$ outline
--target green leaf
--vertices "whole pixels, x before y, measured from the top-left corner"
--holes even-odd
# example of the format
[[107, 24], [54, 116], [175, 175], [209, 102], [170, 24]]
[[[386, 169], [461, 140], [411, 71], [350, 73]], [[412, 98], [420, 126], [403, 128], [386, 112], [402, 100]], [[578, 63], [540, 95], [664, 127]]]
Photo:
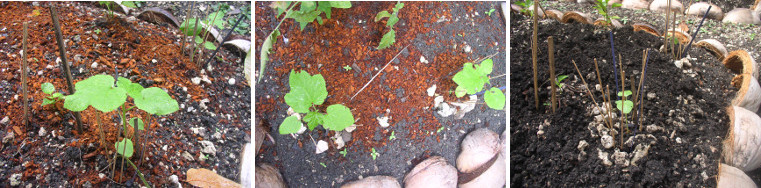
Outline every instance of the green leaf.
[[205, 43], [204, 41], [204, 47], [209, 50], [216, 50], [217, 47], [216, 46], [214, 43], [206, 41]]
[[41, 84], [41, 91], [42, 89], [43, 93], [48, 94], [52, 94], [55, 90], [55, 89], [54, 85], [48, 82]]
[[317, 1], [318, 5], [317, 9], [322, 11], [325, 13], [327, 18], [330, 19], [331, 17], [332, 10], [332, 6], [330, 1]]
[[390, 28], [394, 26], [399, 20], [398, 16], [395, 14], [391, 16], [388, 20], [386, 24], [386, 26]]
[[621, 7], [623, 5], [620, 3], [614, 3], [613, 2], [612, 7], [617, 8], [617, 7]]
[[298, 132], [302, 125], [302, 124], [298, 119], [296, 116], [289, 116], [280, 124], [279, 131], [280, 134], [290, 134]]
[[626, 90], [622, 92], [618, 92], [617, 95], [622, 97], [631, 95], [633, 93], [629, 90]]
[[564, 79], [568, 78], [568, 75], [560, 75], [555, 79], [557, 79], [557, 83], [559, 83], [563, 81]]
[[275, 30], [266, 38], [262, 45], [260, 53], [260, 74], [258, 80], [259, 82], [263, 77], [268, 59], [268, 55], [270, 52], [272, 48], [274, 41], [274, 39], [278, 36], [279, 32], [278, 30]]
[[115, 147], [117, 151], [117, 153], [123, 156], [123, 157], [130, 158], [133, 154], [134, 153], [133, 148], [133, 143], [130, 139], [126, 138], [123, 138], [122, 141], [115, 143]]
[[488, 81], [488, 78], [483, 73], [487, 67], [480, 68], [481, 71], [477, 70], [472, 63], [465, 63], [462, 70], [455, 74], [452, 79], [458, 86], [466, 90], [467, 94], [474, 94], [482, 90], [484, 86]]
[[195, 36], [194, 40], [196, 44], [200, 44], [205, 41], [199, 36]]
[[132, 83], [129, 79], [123, 77], [119, 77], [117, 80], [117, 87], [122, 88], [127, 92], [128, 96], [132, 97], [133, 98], [140, 98], [142, 97], [141, 93], [144, 88], [140, 84], [136, 83]]
[[224, 27], [224, 23], [223, 18], [226, 13], [226, 11], [218, 11], [208, 15], [207, 18], [205, 22], [208, 25], [212, 25], [218, 28], [219, 29], [225, 29]]
[[305, 117], [303, 118], [304, 122], [307, 122], [308, 127], [310, 131], [314, 130], [314, 127], [315, 129], [317, 125], [319, 125], [323, 124], [325, 116], [325, 114], [320, 113], [316, 111], [309, 111], [311, 112], [307, 113]]
[[178, 110], [179, 108], [177, 101], [172, 98], [167, 92], [160, 88], [156, 87], [151, 87], [141, 91], [141, 98], [134, 98], [135, 106], [140, 109], [150, 114], [159, 115], [164, 115], [172, 113]]
[[335, 8], [351, 8], [352, 6], [351, 2], [349, 1], [330, 1], [331, 6]]
[[270, 7], [276, 9], [277, 13], [276, 17], [277, 16], [278, 17], [284, 12], [288, 9], [291, 3], [290, 1], [278, 1], [274, 2], [271, 3]]
[[633, 102], [629, 100], [627, 100], [623, 101], [623, 106], [621, 100], [617, 100], [616, 102], [615, 100], [616, 108], [620, 110], [625, 114], [629, 114], [631, 111], [633, 107]]
[[394, 8], [392, 8], [394, 12], [398, 14], [398, 11], [404, 7], [404, 3], [397, 3]]
[[495, 87], [492, 87], [489, 91], [485, 92], [484, 96], [484, 100], [487, 105], [488, 106], [493, 109], [500, 110], [504, 109], [506, 97], [503, 92], [499, 89]]
[[54, 99], [62, 98], [63, 96], [63, 94], [59, 93], [53, 93], [53, 94], [49, 96], [49, 98]]
[[395, 31], [392, 29], [385, 34], [384, 34], [381, 40], [377, 49], [380, 50], [387, 48], [392, 45], [395, 41]]
[[467, 92], [467, 90], [461, 86], [457, 86], [457, 88], [455, 90], [455, 94], [458, 98], [461, 97], [465, 96], [465, 95]]
[[[293, 18], [298, 22], [300, 23], [300, 28], [303, 32], [303, 30], [307, 24], [312, 22], [323, 12], [318, 10], [317, 11], [313, 10], [311, 11], [304, 12], [302, 11], [296, 11], [288, 15], [288, 18]], [[302, 7], [304, 6], [302, 3]]]
[[103, 112], [109, 112], [114, 110], [123, 104], [126, 100], [127, 94], [125, 88], [115, 87], [113, 86], [115, 81], [113, 77], [108, 75], [96, 75], [79, 82], [75, 84], [76, 93], [67, 97], [64, 103], [64, 107], [73, 111], [82, 111], [88, 106], [92, 106], [96, 109]]
[[491, 73], [493, 68], [493, 63], [492, 59], [487, 59], [483, 61], [482, 61], [480, 65], [477, 66], [476, 70], [484, 75], [487, 75]]
[[485, 13], [489, 16], [491, 16], [491, 14], [496, 10], [492, 8], [493, 9], [491, 9], [487, 12]]
[[138, 117], [134, 117], [130, 119], [129, 118], [128, 123], [130, 127], [134, 127], [134, 121], [137, 120], [137, 126], [138, 130], [144, 130], [144, 123], [142, 119]]
[[[188, 19], [184, 22], [181, 25], [179, 29], [185, 34], [191, 36], [198, 35], [199, 32], [200, 34], [200, 29], [194, 32], [196, 25], [196, 18], [192, 18]], [[202, 27], [199, 22], [198, 28], [199, 27]]]
[[384, 10], [385, 11], [382, 11], [376, 14], [376, 16], [374, 20], [376, 22], [380, 21], [383, 18], [389, 17], [392, 15], [389, 12]]
[[328, 93], [326, 89], [326, 84], [324, 79], [321, 74], [317, 74], [311, 77], [306, 71], [295, 72], [293, 69], [289, 76], [289, 81], [290, 91], [284, 97], [286, 103], [293, 108], [295, 112], [302, 113], [307, 113], [312, 105], [321, 105], [326, 98]]
[[316, 3], [313, 1], [303, 1], [301, 2], [300, 11], [305, 12], [310, 11], [314, 11], [316, 8]]
[[43, 98], [43, 102], [42, 102], [41, 106], [44, 106], [55, 103], [55, 100], [51, 100], [47, 98]]
[[134, 1], [122, 1], [121, 4], [127, 7], [132, 8], [137, 8], [137, 6]]
[[323, 126], [328, 130], [341, 131], [353, 124], [355, 120], [349, 108], [343, 105], [339, 104], [335, 104], [328, 107], [326, 111], [327, 111], [327, 115], [325, 117]]

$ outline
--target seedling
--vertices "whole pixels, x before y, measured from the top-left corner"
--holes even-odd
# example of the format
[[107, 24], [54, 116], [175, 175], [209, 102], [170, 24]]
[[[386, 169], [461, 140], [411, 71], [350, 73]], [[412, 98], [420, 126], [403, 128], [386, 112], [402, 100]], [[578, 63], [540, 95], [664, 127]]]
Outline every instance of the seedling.
[[[465, 63], [462, 70], [455, 74], [452, 80], [458, 85], [454, 92], [457, 97], [462, 97], [466, 94], [473, 95], [484, 89], [485, 84], [490, 83], [488, 75], [492, 72], [493, 64], [492, 59], [487, 59], [476, 65], [472, 63]], [[500, 88], [492, 87], [484, 95], [484, 100], [489, 107], [495, 109], [500, 110], [504, 108], [506, 97]]]
[[101, 32], [101, 30], [100, 29], [96, 29], [94, 32], [97, 34], [100, 34]]
[[371, 155], [374, 161], [379, 155], [379, 152], [378, 154], [374, 148], [372, 148], [371, 151]]
[[391, 135], [389, 136], [389, 140], [391, 140], [396, 139], [395, 135], [395, 131], [392, 131]]
[[[608, 1], [610, 0], [597, 0], [593, 3], [595, 3], [594, 8], [605, 18], [605, 22], [609, 24], [608, 25], [612, 26], [611, 24], [612, 20], [617, 20], [621, 18], [618, 16], [610, 16], [608, 10]], [[620, 7], [623, 5], [619, 3], [613, 3], [611, 6], [613, 8]]]
[[345, 69], [347, 71], [352, 70], [352, 68], [350, 66], [346, 65], [342, 68]]
[[484, 13], [488, 15], [488, 16], [492, 16], [490, 15], [496, 10], [492, 8], [493, 9], [491, 9], [488, 11]]
[[444, 131], [444, 127], [443, 126], [441, 127], [438, 129], [437, 129], [436, 133], [438, 133], [442, 131], [443, 129]]
[[344, 157], [346, 157], [346, 155], [348, 152], [347, 153], [346, 149], [343, 150], [338, 153], [340, 154]]
[[390, 47], [395, 41], [395, 31], [393, 27], [399, 20], [398, 14], [400, 9], [404, 7], [404, 3], [398, 2], [393, 9], [392, 7], [393, 13], [389, 13], [388, 11], [382, 11], [376, 14], [374, 21], [377, 22], [384, 18], [388, 18], [386, 25], [390, 30], [384, 34], [377, 48], [375, 49], [381, 50]]
[[63, 94], [59, 93], [60, 92], [55, 92], [55, 87], [50, 83], [44, 83], [42, 84], [41, 85], [41, 89], [43, 93], [47, 94], [43, 100], [41, 106], [44, 106], [55, 103], [60, 100], [63, 100]]
[[208, 41], [206, 41], [199, 36], [196, 36], [195, 39], [196, 44], [201, 45], [202, 45], [208, 50], [216, 50], [217, 47], [212, 42]]
[[323, 162], [319, 162], [321, 163], [319, 164], [325, 168], [327, 168], [327, 167]]
[[529, 16], [533, 16], [533, 10], [528, 9], [534, 4], [533, 0], [522, 0], [524, 1], [519, 1], [513, 2], [517, 5], [521, 7], [522, 7], [521, 12], [521, 13], [531, 15]]
[[[625, 114], [629, 114], [631, 111], [633, 107], [633, 102], [630, 100], [617, 100], [616, 102], [615, 100], [616, 108], [620, 110]], [[625, 91], [616, 93], [619, 96], [625, 98], [632, 94], [633, 93], [629, 90], [625, 90]]]
[[757, 33], [754, 33], [750, 34], [750, 40], [752, 41], [755, 37]]
[[556, 79], [555, 83], [558, 88], [562, 88], [564, 85], [564, 83], [560, 83], [565, 79], [568, 78], [568, 75], [559, 75]]
[[[318, 112], [315, 106], [323, 104], [328, 94], [326, 87], [325, 81], [321, 74], [311, 75], [305, 71], [296, 72], [292, 70], [289, 76], [289, 83], [291, 90], [284, 97], [285, 102], [297, 113], [306, 113], [303, 119], [310, 131], [317, 127], [317, 125], [321, 125], [328, 130], [341, 131], [353, 124], [355, 120], [349, 108], [341, 104], [335, 104], [328, 106], [325, 113]], [[291, 115], [282, 122], [279, 129], [279, 134], [290, 134], [298, 132], [301, 128], [302, 124], [299, 120], [296, 115]]]

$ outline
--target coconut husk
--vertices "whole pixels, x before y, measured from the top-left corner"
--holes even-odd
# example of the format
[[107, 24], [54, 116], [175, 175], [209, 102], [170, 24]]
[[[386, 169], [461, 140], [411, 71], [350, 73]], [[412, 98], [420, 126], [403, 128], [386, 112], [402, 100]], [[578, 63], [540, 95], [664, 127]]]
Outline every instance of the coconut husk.
[[728, 53], [726, 49], [722, 43], [717, 40], [713, 39], [705, 39], [697, 42], [695, 45], [704, 49], [705, 49], [714, 56], [720, 61], [723, 61], [725, 57], [726, 57]]
[[404, 178], [404, 187], [456, 187], [458, 177], [457, 170], [451, 165], [447, 163], [446, 159], [440, 156], [433, 156], [417, 164]]
[[561, 21], [562, 19], [563, 13], [561, 11], [552, 9], [554, 10], [549, 10], [545, 11], [545, 15], [549, 18], [552, 18], [558, 21]]
[[753, 78], [750, 74], [740, 74], [733, 78], [731, 83], [735, 87], [739, 89], [735, 97], [730, 103], [735, 106], [739, 106], [751, 111], [757, 112], [761, 103], [761, 88], [757, 80]]
[[656, 36], [660, 37], [662, 36], [660, 32], [654, 27], [648, 24], [638, 23], [636, 23], [631, 26], [633, 27], [635, 32], [639, 31], [643, 31]]
[[742, 74], [746, 73], [751, 74], [754, 78], [758, 78], [758, 73], [756, 64], [755, 60], [751, 57], [747, 51], [743, 50], [738, 50], [736, 51], [730, 52], [722, 62], [725, 67], [729, 69], [735, 74]]
[[761, 166], [761, 139], [757, 139], [761, 136], [761, 119], [756, 113], [741, 107], [735, 106], [726, 107], [726, 111], [729, 116], [730, 123], [728, 134], [723, 142], [722, 158], [725, 163], [746, 172], [753, 170]]
[[692, 37], [688, 34], [687, 33], [680, 30], [677, 30], [671, 29], [667, 31], [666, 35], [670, 38], [672, 35], [675, 36], [680, 44], [685, 44], [689, 43]]
[[341, 186], [341, 188], [401, 188], [401, 186], [394, 177], [386, 176], [371, 176], [365, 178], [347, 183]]
[[593, 19], [587, 14], [581, 12], [575, 11], [568, 11], [563, 14], [561, 21], [563, 23], [571, 23], [575, 22], [587, 24], [592, 24], [594, 23], [594, 19]]
[[717, 187], [724, 188], [722, 187], [741, 188], [755, 188], [757, 187], [752, 179], [748, 176], [741, 170], [732, 166], [720, 162], [719, 169], [719, 173], [717, 183]]
[[598, 18], [594, 23], [594, 25], [598, 26], [607, 27], [611, 25], [613, 25], [613, 27], [618, 29], [623, 27], [623, 25], [617, 20], [612, 19], [610, 24], [606, 22], [604, 18]]

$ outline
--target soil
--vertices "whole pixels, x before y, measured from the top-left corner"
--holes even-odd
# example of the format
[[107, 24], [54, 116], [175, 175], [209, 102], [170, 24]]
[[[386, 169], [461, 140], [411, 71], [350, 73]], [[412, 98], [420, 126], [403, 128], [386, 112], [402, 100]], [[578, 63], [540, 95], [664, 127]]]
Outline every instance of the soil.
[[[147, 87], [157, 87], [165, 89], [180, 105], [180, 110], [172, 114], [153, 118], [141, 140], [146, 151], [141, 163], [139, 154], [131, 159], [154, 188], [173, 186], [168, 177], [176, 174], [180, 180], [186, 179], [185, 172], [191, 168], [205, 168], [214, 170], [221, 175], [232, 180], [238, 180], [241, 156], [241, 146], [250, 140], [250, 88], [243, 75], [242, 66], [238, 63], [243, 58], [221, 49], [210, 65], [202, 68], [190, 61], [188, 55], [180, 52], [179, 32], [175, 28], [155, 25], [130, 17], [120, 16], [114, 20], [108, 20], [104, 17], [106, 9], [97, 8], [91, 3], [68, 2], [64, 3], [42, 2], [2, 2], [0, 8], [0, 38], [0, 98], [0, 118], [8, 118], [9, 122], [3, 122], [0, 134], [4, 138], [13, 133], [13, 139], [0, 145], [0, 179], [7, 180], [20, 173], [21, 186], [64, 187], [101, 187], [118, 185], [132, 187], [141, 184], [134, 170], [128, 166], [112, 175], [109, 166], [113, 161], [114, 142], [118, 139], [119, 116], [115, 112], [101, 113], [93, 109], [87, 109], [81, 113], [85, 129], [82, 133], [75, 131], [73, 118], [68, 111], [50, 106], [40, 107], [44, 95], [39, 88], [42, 83], [49, 82], [56, 86], [57, 91], [68, 94], [60, 65], [55, 61], [59, 55], [52, 22], [48, 6], [57, 7], [66, 49], [67, 58], [70, 62], [74, 83], [97, 74], [119, 75]], [[25, 126], [22, 122], [21, 67], [22, 22], [29, 21], [28, 62], [28, 84], [30, 112], [29, 124]], [[199, 141], [211, 141], [216, 147], [216, 152], [209, 154], [200, 153], [203, 148]], [[192, 83], [191, 78], [207, 76], [210, 82]], [[140, 116], [146, 119], [147, 115], [136, 110], [128, 112], [129, 117]], [[106, 134], [101, 145], [100, 129]], [[104, 125], [96, 124], [96, 117], [100, 117]], [[228, 83], [231, 79], [237, 80], [232, 86]], [[5, 180], [0, 186], [9, 186]], [[182, 157], [186, 152], [191, 158]], [[33, 11], [39, 11], [39, 15], [33, 15]], [[117, 167], [122, 165], [118, 159]]]
[[[274, 45], [264, 76], [256, 86], [256, 114], [269, 124], [274, 143], [265, 139], [256, 160], [277, 166], [288, 185], [294, 187], [334, 187], [350, 181], [374, 175], [389, 175], [401, 182], [405, 174], [418, 162], [430, 156], [440, 155], [453, 165], [459, 150], [459, 143], [465, 134], [477, 128], [486, 127], [500, 134], [506, 129], [505, 112], [488, 108], [481, 98], [475, 109], [460, 119], [439, 116], [433, 106], [433, 97], [426, 96], [426, 89], [437, 84], [436, 93], [444, 96], [446, 101], [459, 101], [452, 92], [456, 86], [451, 80], [452, 76], [461, 69], [463, 63], [495, 54], [493, 77], [500, 75], [506, 70], [505, 18], [500, 15], [498, 2], [405, 2], [404, 8], [400, 10], [400, 21], [393, 27], [396, 31], [396, 42], [389, 48], [382, 50], [375, 49], [386, 30], [385, 21], [373, 22], [376, 13], [382, 10], [391, 10], [395, 2], [352, 2], [352, 9], [333, 9], [331, 19], [324, 20], [324, 24], [310, 23], [302, 32], [292, 19], [287, 19], [280, 27], [281, 36]], [[312, 74], [322, 74], [327, 84], [328, 98], [320, 110], [331, 104], [343, 104], [350, 108], [359, 126], [351, 134], [351, 139], [346, 144], [345, 149], [337, 150], [335, 144], [329, 140], [336, 132], [327, 132], [321, 128], [294, 137], [278, 134], [278, 126], [285, 118], [288, 107], [282, 97], [289, 91], [287, 78], [291, 69], [306, 71]], [[255, 40], [258, 54], [265, 36], [271, 32], [280, 20], [268, 3], [258, 2], [254, 4], [255, 16]], [[318, 139], [330, 142], [330, 149], [324, 153], [315, 154], [315, 143]], [[375, 118], [386, 114], [388, 109], [391, 127], [381, 128]], [[383, 72], [355, 98], [350, 100], [379, 70]], [[506, 78], [491, 79], [491, 86], [500, 87], [505, 86]], [[386, 69], [381, 70], [397, 53], [401, 53]], [[370, 155], [372, 148], [380, 154], [374, 161]], [[497, 9], [491, 16], [484, 15], [491, 9]], [[420, 62], [422, 55], [429, 63]], [[346, 156], [340, 155], [339, 151], [347, 151]], [[345, 70], [343, 66], [350, 66], [352, 70]], [[397, 139], [390, 139], [392, 132]]]
[[[596, 81], [593, 59], [597, 59], [603, 84], [609, 85], [612, 93], [616, 93], [608, 31], [591, 25], [577, 24], [562, 24], [554, 20], [541, 20], [539, 26], [539, 108], [534, 108], [534, 100], [531, 55], [531, 18], [511, 13], [510, 111], [511, 137], [510, 173], [512, 186], [521, 187], [555, 186], [564, 187], [594, 187], [605, 186], [638, 187], [691, 187], [715, 185], [722, 140], [727, 131], [727, 117], [724, 110], [737, 90], [729, 85], [732, 74], [706, 51], [697, 49], [688, 52], [692, 66], [689, 70], [680, 69], [674, 65], [671, 55], [657, 52], [663, 40], [643, 32], [634, 32], [631, 26], [613, 30], [616, 53], [622, 56], [628, 90], [632, 74], [638, 85], [641, 74], [642, 50], [651, 49], [644, 85], [644, 94], [654, 94], [655, 98], [644, 100], [644, 126], [653, 125], [664, 129], [638, 131], [636, 125], [626, 132], [623, 139], [635, 138], [621, 147], [618, 134], [615, 138], [615, 146], [607, 150], [602, 146], [600, 136], [593, 136], [595, 129], [593, 103], [585, 91], [584, 86], [571, 62], [576, 62], [590, 88], [594, 88]], [[546, 39], [550, 36], [555, 37], [555, 69], [557, 75], [570, 75], [565, 82], [567, 89], [563, 89], [558, 98], [559, 106], [556, 112], [552, 114], [550, 106], [540, 105], [550, 100], [547, 48]], [[651, 143], [648, 154], [634, 164], [625, 165], [616, 163], [611, 154], [612, 166], [605, 166], [598, 155], [602, 152], [612, 154], [618, 150], [628, 153], [626, 161], [631, 159], [636, 145]], [[593, 94], [598, 104], [603, 100], [600, 90], [594, 89]], [[583, 151], [577, 148], [583, 140], [589, 144]], [[617, 95], [611, 95], [613, 101]]]

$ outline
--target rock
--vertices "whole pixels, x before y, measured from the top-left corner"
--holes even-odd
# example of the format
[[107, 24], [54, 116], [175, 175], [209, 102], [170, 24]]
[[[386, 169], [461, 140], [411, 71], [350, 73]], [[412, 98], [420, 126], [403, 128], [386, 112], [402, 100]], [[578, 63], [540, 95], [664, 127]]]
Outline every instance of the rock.
[[38, 130], [38, 134], [40, 137], [44, 137], [46, 135], [46, 131], [44, 127], [40, 127], [39, 132]]
[[[457, 168], [460, 172], [461, 180], [458, 187], [474, 187], [495, 186], [500, 187], [504, 185], [506, 181], [505, 177], [506, 171], [505, 157], [499, 153], [503, 149], [499, 135], [486, 128], [479, 128], [468, 134], [463, 140], [461, 144], [461, 152], [457, 158]], [[495, 160], [491, 164], [490, 160]], [[485, 171], [479, 171], [485, 169]]]
[[3, 137], [2, 142], [3, 143], [5, 144], [6, 143], [13, 141], [14, 137], [14, 133], [12, 131], [8, 131], [6, 135]]
[[437, 86], [435, 84], [433, 85], [426, 90], [428, 96], [430, 97], [434, 96]]
[[93, 62], [90, 67], [93, 69], [97, 68], [98, 67], [98, 63], [97, 62]]
[[257, 163], [255, 169], [255, 183], [256, 187], [280, 188], [287, 188], [281, 174], [276, 167], [270, 165], [265, 163]]
[[470, 46], [466, 44], [464, 48], [463, 49], [465, 53], [471, 53], [472, 51], [471, 47]]
[[328, 146], [327, 142], [323, 141], [324, 140], [320, 140], [317, 142], [316, 149], [316, 154], [319, 154], [324, 152], [328, 150]]
[[624, 0], [620, 3], [622, 4], [622, 8], [633, 9], [647, 9], [649, 5], [647, 0]]
[[745, 8], [736, 8], [729, 12], [728, 12], [722, 20], [722, 22], [727, 23], [733, 23], [754, 24], [761, 24], [761, 19], [758, 14], [754, 13], [752, 10]]
[[206, 129], [203, 127], [192, 127], [190, 128], [193, 133], [202, 137], [205, 137]]
[[439, 111], [436, 112], [443, 117], [447, 117], [453, 115], [456, 111], [456, 109], [449, 106], [448, 103], [441, 103], [440, 106], [441, 107]]
[[[670, 9], [672, 13], [673, 12], [683, 13], [684, 8], [682, 4], [682, 3], [677, 0], [655, 0], [650, 4], [649, 8], [652, 12], [663, 13]], [[671, 1], [671, 7], [668, 6], [668, 1]]]
[[200, 141], [201, 145], [202, 143], [203, 148], [201, 152], [214, 155], [216, 154], [216, 149], [214, 145], [211, 141], [206, 141]]
[[426, 60], [427, 59], [423, 56], [420, 56], [420, 62], [423, 63], [428, 64], [429, 62], [430, 61]]
[[615, 141], [613, 137], [609, 135], [603, 135], [601, 138], [601, 142], [603, 146], [605, 149], [609, 149], [613, 147], [615, 143]]
[[227, 83], [230, 85], [235, 85], [236, 81], [235, 78], [230, 78]]
[[443, 96], [438, 96], [434, 98], [434, 108], [438, 108], [440, 105], [441, 104], [442, 104], [444, 100]]
[[589, 145], [585, 140], [581, 140], [578, 145], [577, 148], [578, 150], [583, 152], [585, 149], [585, 148], [589, 146]]
[[192, 155], [193, 154], [188, 153], [190, 152], [185, 151], [182, 153], [182, 157], [187, 161], [194, 161], [194, 159]]
[[390, 121], [388, 120], [392, 118], [389, 116], [381, 116], [383, 117], [378, 117], [376, 118], [379, 123], [379, 125], [383, 128], [385, 128], [389, 126], [390, 125], [388, 121]]
[[9, 117], [7, 116], [5, 116], [1, 121], [0, 119], [0, 124], [7, 125], [9, 121]]
[[650, 92], [647, 94], [647, 98], [648, 100], [652, 100], [656, 98], [656, 94], [652, 92]]
[[598, 156], [602, 161], [602, 163], [606, 166], [611, 166], [613, 164], [609, 159], [609, 154], [606, 152], [604, 152], [598, 148]]
[[627, 153], [616, 150], [613, 155], [614, 160], [616, 165], [619, 165], [625, 167], [629, 166], [630, 162], [627, 157]]
[[706, 17], [709, 18], [719, 20], [723, 20], [721, 19], [725, 16], [721, 8], [711, 3], [705, 2], [697, 2], [693, 4], [689, 6], [689, 7], [685, 12], [685, 14], [690, 15], [692, 15], [700, 17], [704, 16], [704, 15], [710, 6], [712, 8]]
[[452, 165], [448, 164], [444, 158], [440, 156], [433, 156], [417, 164], [404, 178], [404, 187], [412, 188], [425, 187], [440, 187], [453, 188], [457, 187], [458, 175], [457, 170]]
[[182, 188], [182, 185], [180, 184], [178, 176], [173, 174], [174, 175], [172, 175], [169, 177], [169, 181], [173, 183], [175, 186], [176, 184], [176, 187]]
[[198, 77], [193, 77], [195, 78], [191, 78], [192, 83], [196, 85], [199, 85], [202, 79]]
[[394, 177], [386, 176], [371, 176], [366, 178], [365, 178], [347, 183], [341, 186], [341, 188], [387, 188], [385, 187], [392, 188], [401, 188], [401, 186], [398, 182]]
[[637, 166], [637, 162], [648, 154], [648, 150], [650, 149], [650, 145], [649, 144], [645, 144], [642, 143], [638, 144], [633, 152], [633, 156], [631, 160], [631, 164]]
[[11, 187], [12, 186], [19, 186], [21, 183], [22, 174], [20, 173], [15, 173], [17, 174], [12, 174], [9, 179]]
[[220, 132], [216, 132], [211, 136], [214, 138], [218, 140], [219, 140], [223, 137], [222, 136]]
[[658, 126], [654, 124], [646, 126], [646, 131], [650, 133], [652, 133], [658, 131], [664, 131], [666, 130], [662, 127]]

